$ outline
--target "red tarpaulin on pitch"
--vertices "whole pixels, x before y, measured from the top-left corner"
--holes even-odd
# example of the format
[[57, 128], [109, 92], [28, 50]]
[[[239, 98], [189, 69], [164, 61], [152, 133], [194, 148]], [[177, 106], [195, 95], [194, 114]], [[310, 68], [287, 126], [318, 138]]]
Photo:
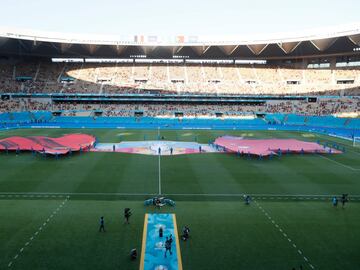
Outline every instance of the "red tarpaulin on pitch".
[[84, 150], [88, 148], [93, 146], [96, 140], [96, 137], [86, 134], [70, 134], [57, 138], [53, 138], [41, 136], [22, 137], [16, 136], [0, 140], [0, 151], [8, 150], [13, 151], [19, 150], [43, 152], [50, 154], [66, 154], [71, 151], [80, 151], [80, 148]]
[[294, 139], [262, 139], [264, 140], [256, 139], [244, 139], [240, 137], [227, 136], [223, 136], [216, 139], [214, 143], [215, 144], [225, 148], [227, 151], [247, 154], [267, 156], [273, 154], [278, 154], [279, 150], [284, 153], [284, 152], [297, 153], [341, 153], [341, 151], [327, 147], [325, 148], [321, 145], [317, 143], [313, 142], [307, 142]]

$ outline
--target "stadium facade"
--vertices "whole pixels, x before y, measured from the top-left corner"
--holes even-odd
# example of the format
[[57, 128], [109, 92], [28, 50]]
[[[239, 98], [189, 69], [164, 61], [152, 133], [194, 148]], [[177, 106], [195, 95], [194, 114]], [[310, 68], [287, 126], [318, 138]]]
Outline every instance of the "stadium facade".
[[[14, 113], [3, 114], [0, 122], [5, 127], [12, 125], [31, 125], [35, 123], [41, 126], [61, 123], [72, 124], [75, 120], [87, 127], [101, 127], [138, 126], [138, 117], [148, 118], [156, 126], [160, 125], [159, 118], [171, 118], [162, 126], [166, 128], [184, 128], [170, 121], [182, 118], [235, 118], [235, 123], [231, 119], [228, 125], [213, 125], [213, 119], [206, 123], [206, 128], [238, 129], [244, 118], [258, 120], [268, 128], [268, 125], [289, 125], [310, 128], [336, 127], [347, 132], [340, 134], [351, 138], [360, 125], [359, 119], [345, 119], [344, 117], [357, 118], [360, 113], [360, 25], [324, 31], [248, 38], [234, 37], [213, 37], [177, 36], [168, 38], [142, 35], [123, 37], [90, 36], [5, 29], [0, 29], [0, 111]], [[199, 121], [195, 123], [186, 128], [200, 127]], [[34, 112], [43, 111], [39, 115], [23, 113], [29, 111]], [[264, 65], [254, 65], [251, 61], [260, 61]], [[52, 63], [53, 58], [60, 58], [60, 63]], [[310, 116], [319, 116], [313, 124]], [[253, 128], [255, 124], [251, 122], [246, 128]], [[93, 62], [87, 60], [101, 60]]]
[[360, 24], [343, 27], [292, 34], [282, 34], [244, 38], [240, 37], [208, 37], [179, 35], [171, 37], [166, 37], [138, 35], [122, 37], [112, 36], [80, 35], [0, 28], [0, 55], [15, 56], [62, 57], [107, 58], [140, 58], [163, 59], [228, 59], [232, 60], [241, 59], [280, 59], [326, 57], [332, 56], [339, 57], [358, 57], [360, 53]]

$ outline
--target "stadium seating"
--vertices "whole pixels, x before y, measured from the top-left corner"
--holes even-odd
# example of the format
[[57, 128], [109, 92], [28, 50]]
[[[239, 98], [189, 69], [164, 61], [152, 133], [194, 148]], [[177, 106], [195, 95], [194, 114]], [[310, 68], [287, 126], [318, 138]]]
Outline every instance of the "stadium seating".
[[[145, 93], [155, 91], [183, 94], [189, 93], [224, 94], [255, 94], [278, 95], [292, 94], [303, 95], [313, 94], [320, 95], [360, 95], [360, 69], [323, 69], [291, 68], [275, 66], [260, 67], [253, 65], [244, 66], [238, 65], [227, 65], [173, 64], [169, 65], [159, 64], [111, 64], [24, 62], [0, 65], [0, 92], [58, 93]], [[339, 84], [338, 80], [351, 80], [353, 84]], [[21, 77], [29, 79], [24, 81], [16, 79]], [[66, 81], [62, 78], [72, 78]]]
[[[54, 103], [48, 98], [38, 98], [32, 99], [14, 98], [10, 100], [0, 101], [0, 112], [39, 111], [64, 111], [63, 115], [74, 116], [89, 116], [92, 111], [102, 111], [104, 116], [134, 116], [135, 112], [142, 112], [144, 116], [162, 116], [173, 117], [176, 113], [180, 112], [187, 117], [215, 117], [217, 113], [221, 113], [223, 117], [231, 117], [242, 116], [256, 113], [277, 114], [275, 113], [286, 114], [292, 114], [295, 112], [299, 115], [315, 115], [319, 116], [326, 115], [335, 115], [340, 116], [343, 114], [353, 114], [355, 116], [360, 114], [360, 98], [351, 98], [343, 97], [341, 98], [319, 98], [317, 102], [311, 103], [304, 100], [267, 100], [265, 104], [250, 105], [246, 104], [229, 105], [225, 104], [193, 104], [189, 103], [183, 104], [170, 104], [166, 103], [152, 104], [114, 104], [102, 103], [98, 104], [88, 103], [66, 102], [60, 102]], [[277, 119], [281, 121], [284, 119]]]
[[[342, 128], [359, 128], [359, 119], [340, 118], [349, 114], [357, 117], [360, 113], [360, 69], [355, 68], [316, 69], [283, 67], [279, 66], [200, 64], [149, 64], [119, 63], [115, 64], [93, 63], [65, 63], [31, 62], [0, 63], [0, 93], [21, 93], [18, 97], [0, 100], [0, 123], [9, 125], [27, 123], [40, 123], [47, 122], [65, 124], [75, 123], [80, 124], [135, 124], [139, 122], [152, 125], [153, 117], [161, 117], [165, 120], [157, 118], [156, 123], [177, 125], [180, 120], [182, 125], [191, 125], [195, 123], [202, 127], [213, 124], [265, 126], [269, 124], [276, 125], [288, 125]], [[287, 95], [313, 95], [318, 97], [317, 102], [311, 103], [305, 99], [291, 100], [276, 98], [252, 104], [233, 104], [149, 103], [123, 104], [111, 103], [92, 103], [60, 101], [54, 102], [51, 96], [42, 93], [58, 94], [65, 95], [69, 93], [98, 94], [138, 94], [151, 93], [157, 95], [173, 93], [185, 96], [190, 94], [215, 95], [223, 94], [250, 95], [273, 95], [277, 97]], [[337, 80], [351, 80], [351, 84], [339, 84]], [[256, 119], [256, 113], [264, 114], [266, 119]], [[21, 96], [22, 93], [40, 93], [40, 95], [26, 96]], [[62, 111], [61, 116], [53, 116], [51, 111]], [[133, 118], [136, 113], [142, 114], [142, 118]], [[180, 113], [184, 118], [174, 117]]]

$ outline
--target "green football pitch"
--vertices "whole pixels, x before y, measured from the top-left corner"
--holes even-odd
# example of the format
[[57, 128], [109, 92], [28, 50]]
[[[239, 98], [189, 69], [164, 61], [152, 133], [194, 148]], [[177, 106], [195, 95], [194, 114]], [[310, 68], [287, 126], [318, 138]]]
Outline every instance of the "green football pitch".
[[[334, 142], [345, 147], [347, 152], [337, 155], [287, 155], [261, 160], [222, 153], [169, 156], [152, 156], [117, 153], [83, 153], [57, 159], [48, 157], [34, 156], [30, 153], [0, 153], [0, 269], [139, 269], [139, 261], [130, 261], [129, 252], [133, 247], [141, 251], [144, 213], [164, 212], [175, 213], [179, 232], [185, 224], [191, 228], [191, 237], [189, 241], [180, 243], [184, 270], [203, 269], [297, 269], [302, 265], [304, 269], [360, 269], [360, 149], [351, 146], [351, 142], [317, 134], [279, 131], [244, 131], [160, 130], [166, 140], [197, 141], [205, 144], [219, 136], [226, 134], [255, 138], [295, 138], [309, 141]], [[20, 129], [0, 132], [0, 137], [41, 135], [57, 137], [64, 134], [81, 132], [95, 135], [99, 142], [112, 142], [157, 139], [158, 130], [82, 129]], [[176, 201], [176, 207], [164, 207], [160, 210], [144, 206], [144, 200], [160, 193]], [[340, 195], [347, 192], [351, 199], [344, 209], [340, 205], [336, 208], [332, 206], [330, 199], [332, 195]], [[124, 224], [123, 211], [125, 207], [131, 208], [133, 213], [129, 225]], [[106, 233], [98, 233], [100, 215], [105, 217]], [[244, 205], [243, 194], [251, 194], [253, 200], [250, 205]]]

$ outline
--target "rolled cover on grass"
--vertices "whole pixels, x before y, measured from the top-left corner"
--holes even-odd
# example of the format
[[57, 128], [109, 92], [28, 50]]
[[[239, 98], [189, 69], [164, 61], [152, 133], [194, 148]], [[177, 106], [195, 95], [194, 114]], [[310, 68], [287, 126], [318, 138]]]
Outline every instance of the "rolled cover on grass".
[[4, 150], [15, 151], [19, 150], [22, 151], [31, 151], [44, 152], [48, 154], [66, 154], [71, 151], [79, 151], [93, 146], [96, 140], [94, 136], [86, 134], [69, 134], [61, 137], [55, 138], [40, 136], [22, 137], [16, 136], [7, 138], [0, 140], [0, 151], [6, 151]]
[[293, 153], [335, 153], [342, 153], [341, 151], [331, 148], [323, 146], [315, 142], [308, 142], [295, 139], [244, 139], [240, 137], [228, 136], [224, 136], [216, 139], [214, 143], [215, 144], [225, 148], [226, 150], [231, 152], [248, 154], [262, 156], [268, 156], [272, 154], [277, 155], [279, 152], [279, 150], [284, 153], [288, 152]]

